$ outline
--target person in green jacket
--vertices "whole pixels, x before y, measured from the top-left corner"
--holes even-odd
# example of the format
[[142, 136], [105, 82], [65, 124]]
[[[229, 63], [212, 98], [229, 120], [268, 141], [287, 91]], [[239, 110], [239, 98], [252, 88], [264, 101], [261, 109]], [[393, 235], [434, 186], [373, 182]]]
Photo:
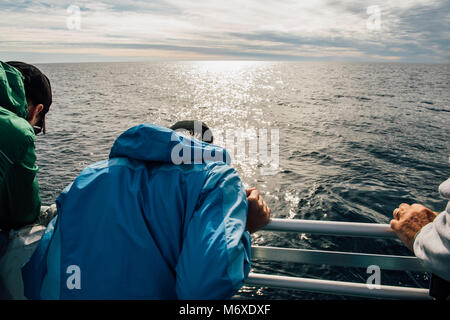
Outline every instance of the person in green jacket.
[[49, 79], [36, 67], [22, 62], [9, 62], [5, 63], [0, 61], [0, 229], [4, 231], [15, 229], [34, 222], [39, 215], [41, 203], [36, 175], [38, 168], [36, 164], [35, 144], [36, 134], [41, 132], [45, 133], [45, 116], [52, 102], [52, 93]]

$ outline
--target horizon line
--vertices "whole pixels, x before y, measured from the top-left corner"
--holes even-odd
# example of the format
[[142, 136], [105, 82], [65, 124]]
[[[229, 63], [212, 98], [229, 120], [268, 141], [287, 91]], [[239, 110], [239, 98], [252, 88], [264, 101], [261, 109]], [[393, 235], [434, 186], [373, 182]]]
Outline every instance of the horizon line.
[[[154, 60], [126, 60], [96, 61], [58, 61], [54, 62], [44, 61], [27, 61], [27, 63], [38, 64], [73, 64], [96, 63], [135, 63], [180, 62], [255, 62], [298, 63], [362, 63], [397, 64], [420, 64], [439, 65], [443, 65], [450, 64], [450, 61], [444, 62], [436, 62], [430, 61], [426, 62], [418, 61], [394, 61], [372, 60], [364, 60], [360, 61], [356, 60], [302, 60], [289, 59], [283, 60], [269, 60], [271, 59], [264, 60], [242, 59], [156, 59]], [[0, 59], [1, 62], [5, 60]], [[14, 61], [9, 59], [7, 60]]]

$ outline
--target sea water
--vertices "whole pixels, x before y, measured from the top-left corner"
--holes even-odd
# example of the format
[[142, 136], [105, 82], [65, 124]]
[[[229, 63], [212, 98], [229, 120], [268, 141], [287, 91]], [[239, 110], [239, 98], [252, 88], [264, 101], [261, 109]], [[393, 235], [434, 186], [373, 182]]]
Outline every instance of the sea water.
[[[125, 130], [140, 123], [152, 123], [169, 126], [180, 120], [203, 120], [214, 133], [238, 132], [258, 136], [262, 132], [277, 133], [278, 162], [268, 174], [261, 171], [262, 164], [250, 157], [233, 157], [232, 162], [246, 187], [257, 187], [277, 218], [324, 220], [379, 223], [389, 223], [394, 209], [401, 203], [421, 203], [438, 212], [444, 209], [446, 201], [440, 198], [437, 189], [440, 183], [449, 177], [450, 125], [449, 64], [342, 63], [230, 61], [189, 62], [46, 64], [38, 65], [50, 78], [54, 94], [52, 107], [47, 117], [47, 135], [37, 137], [38, 177], [43, 205], [53, 204], [61, 190], [74, 179], [84, 167], [96, 161], [107, 159], [112, 142]], [[399, 241], [391, 240], [339, 237], [292, 233], [259, 232], [253, 235], [253, 244], [294, 248], [404, 255], [412, 254]], [[253, 272], [365, 283], [369, 276], [364, 269], [276, 262], [257, 260], [253, 262]], [[279, 289], [244, 286], [235, 297], [270, 299], [334, 299], [343, 297]], [[381, 271], [381, 284], [428, 287], [428, 274], [400, 271]]]

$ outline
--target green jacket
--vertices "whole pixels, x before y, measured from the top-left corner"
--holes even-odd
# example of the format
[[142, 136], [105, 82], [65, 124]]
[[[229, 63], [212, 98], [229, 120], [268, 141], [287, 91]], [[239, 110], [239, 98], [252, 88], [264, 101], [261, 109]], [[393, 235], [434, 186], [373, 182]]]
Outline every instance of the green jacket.
[[32, 127], [26, 120], [28, 111], [23, 81], [23, 77], [19, 71], [6, 63], [0, 62], [0, 230], [16, 229], [24, 225], [32, 223], [38, 216], [41, 204], [36, 176], [38, 169], [36, 165], [35, 142], [35, 135]]

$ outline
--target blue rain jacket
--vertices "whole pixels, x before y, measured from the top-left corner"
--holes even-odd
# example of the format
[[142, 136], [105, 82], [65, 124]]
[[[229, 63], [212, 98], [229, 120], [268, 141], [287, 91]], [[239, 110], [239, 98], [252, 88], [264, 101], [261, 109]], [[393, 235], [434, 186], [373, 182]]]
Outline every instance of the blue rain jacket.
[[58, 215], [48, 226], [35, 252], [22, 270], [25, 294], [29, 299], [226, 299], [231, 297], [242, 285], [250, 270], [251, 238], [245, 229], [247, 214], [247, 201], [244, 188], [235, 170], [229, 166], [229, 156], [225, 149], [179, 135], [170, 129], [144, 123], [127, 130], [114, 143], [108, 160], [96, 163], [85, 168], [70, 186], [65, 188], [57, 200]]

